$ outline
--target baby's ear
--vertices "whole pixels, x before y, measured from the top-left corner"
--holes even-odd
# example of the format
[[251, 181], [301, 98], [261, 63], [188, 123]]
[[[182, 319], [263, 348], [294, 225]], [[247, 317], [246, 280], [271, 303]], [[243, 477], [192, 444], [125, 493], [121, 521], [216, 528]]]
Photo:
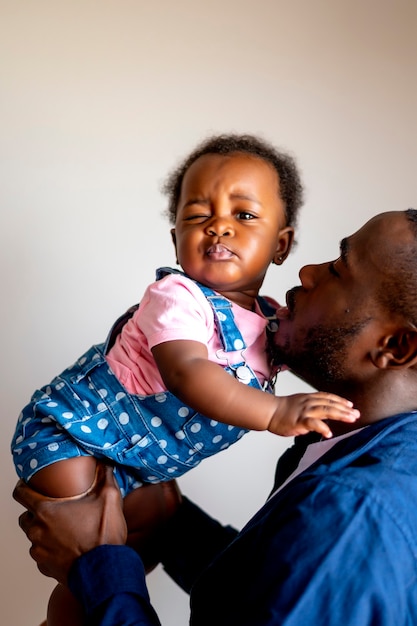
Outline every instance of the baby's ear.
[[274, 255], [273, 263], [278, 265], [282, 264], [287, 257], [291, 249], [294, 239], [294, 229], [291, 227], [286, 227], [279, 231], [278, 243], [277, 248]]
[[170, 232], [171, 234], [171, 238], [175, 249], [176, 255], [176, 262], [179, 263], [178, 258], [176, 241], [176, 237], [175, 228], [172, 228]]
[[382, 369], [403, 368], [414, 367], [417, 363], [417, 328], [411, 327], [400, 327], [393, 333], [384, 337], [379, 347], [374, 350], [371, 354], [372, 361], [378, 367]]

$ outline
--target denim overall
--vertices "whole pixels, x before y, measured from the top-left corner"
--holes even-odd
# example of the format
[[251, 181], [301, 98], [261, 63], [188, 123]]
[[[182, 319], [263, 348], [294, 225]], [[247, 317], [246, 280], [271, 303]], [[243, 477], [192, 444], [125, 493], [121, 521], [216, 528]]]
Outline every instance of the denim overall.
[[[198, 413], [167, 391], [148, 396], [128, 393], [114, 375], [107, 362], [105, 356], [123, 326], [139, 305], [135, 305], [115, 322], [105, 343], [94, 345], [71, 366], [40, 390], [36, 391], [20, 415], [12, 444], [12, 450], [18, 476], [27, 481], [38, 471], [49, 464], [73, 457], [91, 455], [97, 458], [108, 459], [115, 463], [115, 476], [124, 495], [145, 483], [154, 483], [178, 477], [197, 465], [205, 458], [227, 448], [243, 436], [248, 430], [212, 420]], [[246, 346], [234, 320], [230, 301], [197, 282], [211, 305], [224, 352], [244, 350]], [[254, 373], [242, 356], [242, 362], [224, 369], [245, 384], [258, 388], [262, 388]], [[263, 298], [257, 297], [266, 318], [274, 319], [274, 308]], [[160, 268], [157, 272], [157, 280], [170, 272], [179, 272], [170, 268]], [[272, 392], [271, 386], [266, 384], [263, 389]]]

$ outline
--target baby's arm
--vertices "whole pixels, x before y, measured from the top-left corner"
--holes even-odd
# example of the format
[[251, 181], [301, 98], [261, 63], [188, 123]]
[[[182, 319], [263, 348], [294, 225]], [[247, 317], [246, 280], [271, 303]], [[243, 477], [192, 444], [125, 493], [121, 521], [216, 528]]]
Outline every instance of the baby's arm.
[[220, 366], [209, 360], [206, 345], [195, 341], [177, 340], [159, 344], [151, 350], [168, 390], [197, 411], [214, 420], [251, 430], [269, 430], [276, 434], [292, 436], [314, 430], [326, 437], [330, 437], [332, 433], [323, 420], [328, 419], [354, 422], [359, 416], [359, 412], [352, 408], [352, 403], [338, 396], [326, 393], [304, 394], [281, 398], [243, 384], [229, 374]]
[[316, 392], [312, 393], [302, 393], [289, 396], [276, 398], [279, 403], [279, 408], [275, 413], [268, 426], [268, 430], [273, 433], [282, 435], [293, 436], [305, 434], [310, 431], [316, 431], [326, 438], [332, 437], [332, 431], [323, 420], [333, 420], [349, 422], [355, 422], [360, 416], [359, 411], [352, 408], [352, 403], [341, 397], [327, 392]]

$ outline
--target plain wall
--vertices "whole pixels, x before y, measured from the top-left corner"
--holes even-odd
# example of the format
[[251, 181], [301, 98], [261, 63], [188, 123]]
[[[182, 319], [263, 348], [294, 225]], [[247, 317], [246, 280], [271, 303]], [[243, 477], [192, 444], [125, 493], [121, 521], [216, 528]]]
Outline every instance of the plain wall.
[[[298, 230], [298, 245], [282, 269], [270, 268], [263, 291], [283, 300], [285, 291], [298, 282], [298, 268], [308, 262], [319, 262], [338, 257], [338, 242], [378, 212], [416, 207], [417, 5], [415, 0], [176, 0], [68, 0], [1, 0], [0, 5], [0, 63], [1, 317], [1, 581], [1, 623], [16, 626], [35, 626], [43, 620], [53, 580], [42, 577], [28, 554], [29, 544], [16, 523], [21, 509], [10, 497], [16, 478], [9, 447], [17, 416], [33, 390], [69, 364], [91, 344], [103, 340], [113, 319], [139, 298], [158, 265], [176, 264], [159, 186], [173, 166], [211, 132], [254, 132], [296, 155], [306, 187], [306, 200]], [[275, 461], [291, 440], [253, 432], [228, 451], [212, 459], [180, 480], [181, 489], [223, 521], [241, 526], [264, 501], [271, 487]], [[149, 576], [150, 593], [165, 626], [187, 624], [188, 599], [159, 568]], [[285, 394], [308, 389], [289, 374], [280, 375], [276, 393]]]

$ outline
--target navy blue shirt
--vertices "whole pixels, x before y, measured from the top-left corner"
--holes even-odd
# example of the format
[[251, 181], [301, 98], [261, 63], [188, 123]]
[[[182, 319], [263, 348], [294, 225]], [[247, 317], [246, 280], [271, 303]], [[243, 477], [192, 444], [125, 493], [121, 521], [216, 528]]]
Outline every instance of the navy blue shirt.
[[[163, 566], [184, 590], [191, 592], [191, 626], [388, 626], [415, 626], [417, 622], [417, 412], [382, 420], [339, 442], [322, 457], [273, 496], [239, 533], [228, 527], [223, 527], [186, 499], [167, 529], [163, 549]], [[100, 626], [155, 625], [160, 624], [149, 603], [142, 561], [131, 549], [118, 546], [102, 546], [81, 557], [74, 565], [70, 575], [70, 587], [84, 605], [89, 617], [89, 624]]]

